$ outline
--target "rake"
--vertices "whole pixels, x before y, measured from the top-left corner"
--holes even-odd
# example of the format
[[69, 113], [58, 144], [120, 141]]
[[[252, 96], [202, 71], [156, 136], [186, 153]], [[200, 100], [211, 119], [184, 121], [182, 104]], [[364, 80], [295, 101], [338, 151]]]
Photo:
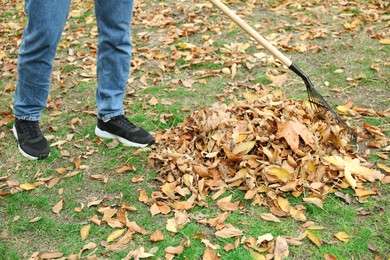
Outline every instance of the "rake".
[[314, 110], [320, 112], [325, 109], [331, 112], [331, 113], [341, 124], [348, 132], [351, 136], [352, 142], [356, 142], [357, 135], [355, 131], [343, 121], [343, 120], [331, 107], [321, 95], [314, 87], [309, 78], [304, 72], [287, 57], [277, 49], [269, 42], [262, 36], [251, 27], [230, 9], [224, 4], [219, 0], [208, 0], [219, 9], [247, 33], [251, 36], [266, 49], [270, 52], [292, 71], [296, 74], [301, 77], [305, 84], [309, 102]]

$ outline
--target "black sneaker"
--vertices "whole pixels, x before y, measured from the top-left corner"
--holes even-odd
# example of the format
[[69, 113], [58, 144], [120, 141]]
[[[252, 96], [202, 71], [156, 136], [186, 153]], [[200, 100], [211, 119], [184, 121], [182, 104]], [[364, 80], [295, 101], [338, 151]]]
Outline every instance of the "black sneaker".
[[43, 135], [40, 129], [38, 121], [31, 121], [15, 119], [13, 130], [14, 135], [18, 141], [18, 148], [21, 154], [25, 157], [29, 159], [35, 160], [44, 159], [50, 155], [50, 149], [47, 141]]
[[124, 116], [120, 115], [112, 118], [107, 122], [102, 121], [104, 120], [98, 119], [97, 125], [95, 129], [95, 135], [102, 138], [112, 139], [116, 139], [125, 145], [136, 147], [145, 147], [154, 143], [154, 139], [152, 135], [142, 128], [138, 127], [131, 122]]

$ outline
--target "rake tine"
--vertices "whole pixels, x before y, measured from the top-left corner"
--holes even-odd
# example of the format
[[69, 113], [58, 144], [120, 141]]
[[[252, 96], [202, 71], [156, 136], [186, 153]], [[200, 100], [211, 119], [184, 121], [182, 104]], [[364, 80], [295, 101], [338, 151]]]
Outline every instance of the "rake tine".
[[355, 142], [356, 140], [356, 134], [351, 127], [348, 126], [341, 118], [330, 106], [314, 87], [307, 76], [287, 57], [277, 49], [261, 35], [251, 27], [236, 14], [231, 10], [224, 4], [219, 0], [209, 0], [213, 4], [223, 12], [247, 33], [255, 39], [259, 43], [269, 51], [285, 65], [303, 79], [304, 83], [305, 83], [309, 101], [316, 111], [320, 111], [320, 108], [323, 108], [331, 112], [331, 113], [342, 125], [352, 136], [352, 141]]
[[294, 64], [292, 63], [290, 67], [288, 68], [290, 69], [302, 78], [306, 86], [307, 93], [309, 98], [309, 102], [315, 106], [317, 110], [319, 107], [327, 109], [338, 121], [348, 132], [351, 136], [352, 143], [356, 143], [357, 135], [355, 131], [349, 126], [348, 126], [342, 118], [335, 112], [313, 85], [310, 80], [309, 77]]

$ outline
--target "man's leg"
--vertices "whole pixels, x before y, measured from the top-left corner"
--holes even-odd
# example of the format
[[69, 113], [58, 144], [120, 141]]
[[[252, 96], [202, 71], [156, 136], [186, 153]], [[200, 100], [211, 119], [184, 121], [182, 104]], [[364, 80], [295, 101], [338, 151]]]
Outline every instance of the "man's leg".
[[45, 108], [50, 88], [50, 80], [53, 67], [53, 61], [69, 11], [70, 4], [70, 0], [26, 0], [25, 5], [25, 11], [28, 16], [28, 21], [24, 31], [18, 58], [18, 77], [16, 89], [14, 97], [14, 113], [16, 118], [14, 128], [14, 133], [19, 143], [19, 151], [26, 157], [33, 159], [41, 159], [47, 157], [50, 151], [46, 140], [40, 131], [38, 121], [40, 119], [41, 111]]
[[98, 87], [96, 93], [96, 99], [98, 115], [98, 124], [95, 133], [102, 138], [116, 138], [123, 143], [132, 146], [146, 146], [154, 142], [153, 137], [145, 130], [136, 126], [127, 120], [124, 116], [123, 102], [125, 94], [126, 85], [130, 70], [131, 54], [132, 50], [130, 29], [131, 25], [133, 6], [133, 0], [120, 0], [113, 2], [105, 0], [95, 0], [95, 11], [98, 28], [98, 44], [97, 69]]

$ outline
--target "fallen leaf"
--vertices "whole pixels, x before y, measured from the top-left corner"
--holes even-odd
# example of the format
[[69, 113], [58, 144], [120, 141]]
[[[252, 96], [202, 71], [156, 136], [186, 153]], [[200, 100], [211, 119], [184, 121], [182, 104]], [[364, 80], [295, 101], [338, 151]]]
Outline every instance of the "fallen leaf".
[[308, 230], [306, 230], [307, 234], [307, 236], [316, 246], [320, 247], [322, 243], [321, 239], [314, 233]]
[[24, 190], [31, 190], [35, 189], [35, 186], [33, 184], [27, 183], [23, 183], [25, 184], [21, 184], [20, 187], [21, 188]]
[[337, 260], [337, 257], [335, 255], [331, 254], [324, 254], [324, 259], [327, 260]]
[[283, 237], [279, 236], [276, 239], [274, 253], [274, 259], [277, 260], [283, 259], [289, 255], [288, 245], [287, 242]]
[[269, 174], [278, 177], [278, 179], [284, 179], [291, 180], [293, 178], [292, 174], [291, 174], [285, 169], [281, 167], [274, 167], [271, 169], [266, 171], [268, 175]]
[[127, 171], [136, 171], [136, 168], [131, 164], [124, 164], [115, 169], [116, 172], [119, 173], [125, 173]]
[[350, 239], [347, 233], [343, 232], [339, 232], [333, 235], [335, 236], [335, 237], [341, 241], [347, 243], [351, 240]]
[[270, 241], [274, 239], [273, 235], [271, 233], [267, 233], [267, 234], [262, 235], [257, 238], [257, 245], [258, 245], [265, 241]]
[[260, 217], [265, 220], [267, 221], [276, 222], [278, 223], [281, 222], [279, 218], [278, 218], [274, 215], [271, 213], [264, 213], [260, 214]]
[[56, 214], [58, 214], [62, 209], [64, 204], [64, 200], [60, 200], [54, 207], [53, 205], [52, 211]]
[[84, 245], [80, 252], [79, 251], [78, 258], [80, 259], [83, 252], [83, 251], [88, 250], [89, 250], [93, 249], [97, 247], [97, 244], [93, 242], [89, 242], [88, 244]]
[[205, 248], [204, 253], [202, 257], [202, 260], [218, 260], [222, 258], [217, 254], [216, 250], [209, 246], [205, 246], [207, 247]]
[[157, 231], [153, 232], [150, 238], [150, 240], [154, 242], [163, 241], [164, 239], [163, 233], [159, 230], [155, 230]]
[[379, 43], [385, 45], [389, 45], [390, 43], [390, 39], [381, 39], [380, 38]]
[[41, 217], [36, 217], [34, 218], [30, 220], [29, 219], [29, 223], [33, 223], [38, 221], [43, 218]]
[[215, 232], [215, 235], [219, 237], [225, 238], [229, 238], [243, 235], [243, 232], [240, 230], [230, 225], [226, 225], [226, 227], [222, 229]]
[[236, 204], [230, 201], [232, 197], [232, 195], [227, 196], [229, 197], [225, 197], [217, 201], [217, 203], [216, 203], [219, 208], [224, 211], [234, 211], [238, 210], [238, 208]]
[[51, 252], [49, 253], [45, 253], [39, 254], [39, 259], [52, 259], [61, 258], [63, 255], [63, 253], [57, 252]]
[[174, 218], [169, 219], [167, 220], [166, 229], [171, 232], [173, 233], [177, 233], [178, 231], [177, 223], [176, 222]]
[[165, 247], [165, 252], [170, 254], [177, 255], [181, 254], [184, 250], [184, 247], [180, 245], [179, 246], [173, 247], [174, 246], [170, 246], [166, 248]]
[[107, 240], [106, 238], [107, 243], [111, 242], [117, 239], [124, 233], [126, 229], [118, 229], [120, 230], [116, 230], [112, 232], [108, 235]]
[[289, 121], [281, 124], [278, 124], [278, 131], [277, 129], [276, 137], [279, 139], [283, 137], [287, 142], [291, 148], [291, 149], [295, 151], [298, 150], [299, 146], [299, 135], [303, 139], [305, 143], [311, 147], [313, 149], [315, 149], [315, 143], [313, 134], [311, 133], [305, 125], [293, 121]]
[[90, 230], [91, 226], [90, 225], [86, 225], [82, 227], [80, 231], [81, 240], [83, 241], [88, 237]]
[[148, 103], [149, 105], [154, 106], [158, 104], [159, 102], [157, 98], [153, 97], [148, 101]]
[[310, 197], [305, 197], [307, 198], [303, 198], [303, 201], [314, 205], [322, 209], [323, 209], [323, 202], [324, 204], [323, 200], [319, 199], [320, 198]]

